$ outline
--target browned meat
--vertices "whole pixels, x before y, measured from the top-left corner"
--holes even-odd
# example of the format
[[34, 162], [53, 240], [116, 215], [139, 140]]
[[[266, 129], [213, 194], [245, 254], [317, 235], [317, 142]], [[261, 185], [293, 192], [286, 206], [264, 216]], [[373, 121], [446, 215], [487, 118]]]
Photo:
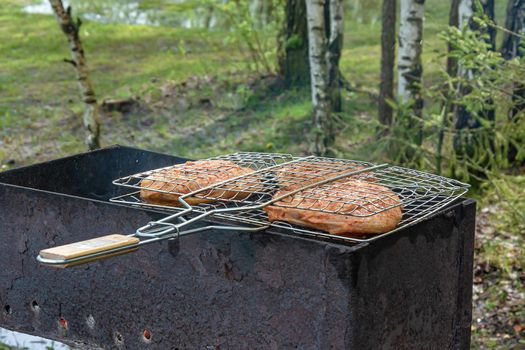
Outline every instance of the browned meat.
[[[395, 228], [402, 218], [401, 200], [394, 192], [383, 186], [365, 181], [346, 180], [330, 183], [302, 191], [284, 198], [265, 208], [271, 222], [276, 221], [283, 221], [298, 225], [321, 230], [338, 235], [352, 234], [367, 235], [385, 233]], [[275, 194], [274, 198], [284, 195], [287, 191], [280, 191]]]
[[[140, 185], [142, 188], [140, 192], [141, 198], [146, 202], [160, 205], [179, 206], [181, 205], [178, 199], [180, 196], [197, 190], [235, 177], [252, 173], [254, 170], [247, 168], [241, 167], [230, 161], [222, 160], [200, 160], [198, 161], [191, 161], [165, 169], [159, 169], [141, 181]], [[195, 205], [213, 202], [218, 199], [242, 199], [248, 196], [251, 192], [242, 192], [240, 188], [236, 188], [234, 184], [228, 187], [209, 190], [197, 194], [198, 197], [189, 197], [185, 199], [190, 205]]]

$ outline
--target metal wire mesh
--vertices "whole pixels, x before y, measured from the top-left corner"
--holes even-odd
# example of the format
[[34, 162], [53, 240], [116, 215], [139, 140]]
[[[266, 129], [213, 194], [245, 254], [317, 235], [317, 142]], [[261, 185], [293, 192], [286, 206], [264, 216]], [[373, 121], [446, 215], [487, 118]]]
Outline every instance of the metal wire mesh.
[[467, 187], [466, 185], [454, 180], [401, 167], [392, 166], [382, 169], [378, 169], [358, 175], [353, 178], [344, 178], [301, 191], [274, 204], [283, 207], [304, 209], [329, 213], [366, 217], [377, 214], [402, 205], [405, 211], [412, 210], [412, 204], [424, 198], [441, 197], [455, 197], [464, 193]]
[[[202, 187], [203, 180], [207, 181], [212, 176], [228, 178], [228, 172], [235, 167], [225, 162], [230, 162], [244, 168], [255, 170], [263, 169], [267, 167], [291, 161], [294, 158], [288, 154], [241, 152], [230, 155], [225, 155], [209, 158], [206, 160], [223, 161], [218, 163], [221, 167], [211, 168], [205, 168], [197, 166], [192, 166], [188, 167], [188, 163], [196, 163], [200, 161], [189, 162], [152, 170], [116, 179], [113, 183], [117, 185], [133, 188], [146, 189], [163, 193], [176, 194], [185, 194], [189, 190], [194, 190]], [[153, 180], [164, 183], [166, 188], [149, 188], [143, 184], [141, 186], [142, 181], [148, 177]], [[179, 192], [173, 192], [177, 188], [183, 189]]]
[[[354, 241], [370, 241], [383, 235], [369, 237], [352, 235], [338, 236], [280, 221], [269, 222], [265, 207], [272, 206], [359, 217], [370, 217], [397, 207], [402, 208], [403, 216], [397, 227], [388, 234], [426, 218], [452, 202], [468, 190], [468, 185], [443, 177], [395, 166], [379, 166], [366, 162], [316, 157], [294, 158], [290, 155], [255, 153], [237, 153], [211, 159], [230, 161], [253, 170], [233, 177], [226, 177], [221, 180], [204, 182], [202, 178], [210, 179], [210, 172], [202, 169], [191, 170], [180, 177], [162, 177], [159, 181], [166, 185], [154, 187], [144, 186], [144, 178], [155, 178], [159, 173], [168, 172], [182, 165], [150, 171], [115, 180], [116, 184], [141, 190], [111, 199], [115, 202], [167, 212], [180, 210], [174, 207], [145, 202], [141, 195], [145, 189], [180, 196], [184, 198], [197, 198], [203, 201], [191, 205], [196, 214], [214, 210], [213, 216], [225, 221], [260, 226], [271, 226], [293, 233], [324, 238]], [[180, 191], [179, 183], [198, 183], [189, 190]], [[239, 209], [232, 212], [232, 208]]]

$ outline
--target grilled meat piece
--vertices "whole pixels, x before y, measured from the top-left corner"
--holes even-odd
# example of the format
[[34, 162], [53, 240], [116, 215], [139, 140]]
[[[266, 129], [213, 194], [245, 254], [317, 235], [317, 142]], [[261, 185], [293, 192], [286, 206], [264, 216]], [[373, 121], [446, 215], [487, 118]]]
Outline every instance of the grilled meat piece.
[[[222, 160], [200, 160], [198, 161], [190, 161], [170, 167], [156, 170], [140, 182], [141, 189], [140, 194], [141, 198], [146, 202], [154, 204], [173, 206], [182, 206], [178, 199], [180, 196], [235, 177], [252, 173], [254, 170], [240, 166], [230, 161]], [[221, 199], [240, 200], [248, 196], [252, 193], [241, 188], [237, 185], [233, 184], [207, 190], [185, 199], [188, 204], [195, 205], [214, 202]]]
[[[350, 178], [345, 181], [336, 181], [302, 191], [284, 198], [263, 209], [267, 212], [270, 221], [283, 221], [302, 226], [322, 230], [337, 235], [368, 235], [385, 233], [394, 229], [402, 218], [401, 199], [392, 191], [386, 187], [366, 181], [357, 181]], [[288, 191], [279, 191], [273, 196], [276, 198], [285, 195]]]

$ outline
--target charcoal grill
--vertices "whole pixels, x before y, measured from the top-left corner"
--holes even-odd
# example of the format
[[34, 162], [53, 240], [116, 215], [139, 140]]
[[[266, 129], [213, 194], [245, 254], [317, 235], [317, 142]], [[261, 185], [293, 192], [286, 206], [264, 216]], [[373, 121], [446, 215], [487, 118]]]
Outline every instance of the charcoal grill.
[[[187, 160], [119, 146], [0, 173], [1, 239], [7, 243], [0, 247], [2, 263], [0, 297], [5, 309], [0, 321], [3, 327], [73, 343], [83, 343], [91, 346], [125, 348], [277, 348], [288, 347], [311, 348], [468, 348], [470, 336], [472, 260], [475, 202], [456, 197], [466, 190], [463, 184], [397, 167], [339, 160], [330, 160], [341, 163], [326, 183], [348, 176], [372, 177], [396, 190], [403, 201], [405, 216], [396, 230], [373, 238], [338, 237], [286, 224], [263, 221], [260, 205], [268, 202], [267, 190], [250, 199], [221, 201], [210, 205], [169, 208], [142, 203], [135, 186], [151, 170]], [[57, 270], [39, 266], [33, 257], [43, 248], [116, 232], [139, 236], [151, 246], [135, 253], [65, 270]], [[227, 157], [256, 158], [260, 165], [255, 174], [264, 181], [264, 190], [275, 185], [269, 173], [304, 160], [285, 155], [238, 154]], [[202, 233], [174, 240], [177, 236], [198, 231]], [[209, 191], [203, 190], [192, 195], [205, 197]], [[394, 171], [404, 175], [392, 177]], [[394, 179], [402, 184], [388, 183]]]

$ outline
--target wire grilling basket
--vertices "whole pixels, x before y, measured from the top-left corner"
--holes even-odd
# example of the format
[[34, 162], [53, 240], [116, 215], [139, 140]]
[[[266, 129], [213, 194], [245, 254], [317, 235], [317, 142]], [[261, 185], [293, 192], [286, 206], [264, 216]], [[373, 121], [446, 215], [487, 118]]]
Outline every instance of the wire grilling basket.
[[[318, 238], [351, 242], [369, 242], [390, 234], [422, 220], [448, 205], [467, 191], [469, 186], [456, 180], [401, 167], [350, 160], [316, 157], [296, 157], [286, 154], [277, 154], [242, 152], [144, 172], [116, 179], [113, 184], [132, 189], [128, 193], [111, 199], [112, 202], [155, 210], [168, 214], [165, 218], [147, 224], [128, 237], [136, 237], [134, 243], [68, 259], [51, 260], [39, 256], [39, 261], [45, 264], [65, 266], [123, 253], [142, 245], [209, 229], [255, 231], [273, 227], [288, 233]], [[375, 235], [335, 235], [303, 225], [293, 225], [292, 221], [270, 220], [270, 208], [292, 211], [306, 211], [319, 215], [339, 215], [372, 222], [382, 214], [397, 212], [403, 214], [398, 223], [387, 232]], [[205, 218], [219, 224], [193, 225]], [[213, 167], [205, 167], [206, 161], [212, 161]], [[143, 198], [150, 196], [148, 202]]]

